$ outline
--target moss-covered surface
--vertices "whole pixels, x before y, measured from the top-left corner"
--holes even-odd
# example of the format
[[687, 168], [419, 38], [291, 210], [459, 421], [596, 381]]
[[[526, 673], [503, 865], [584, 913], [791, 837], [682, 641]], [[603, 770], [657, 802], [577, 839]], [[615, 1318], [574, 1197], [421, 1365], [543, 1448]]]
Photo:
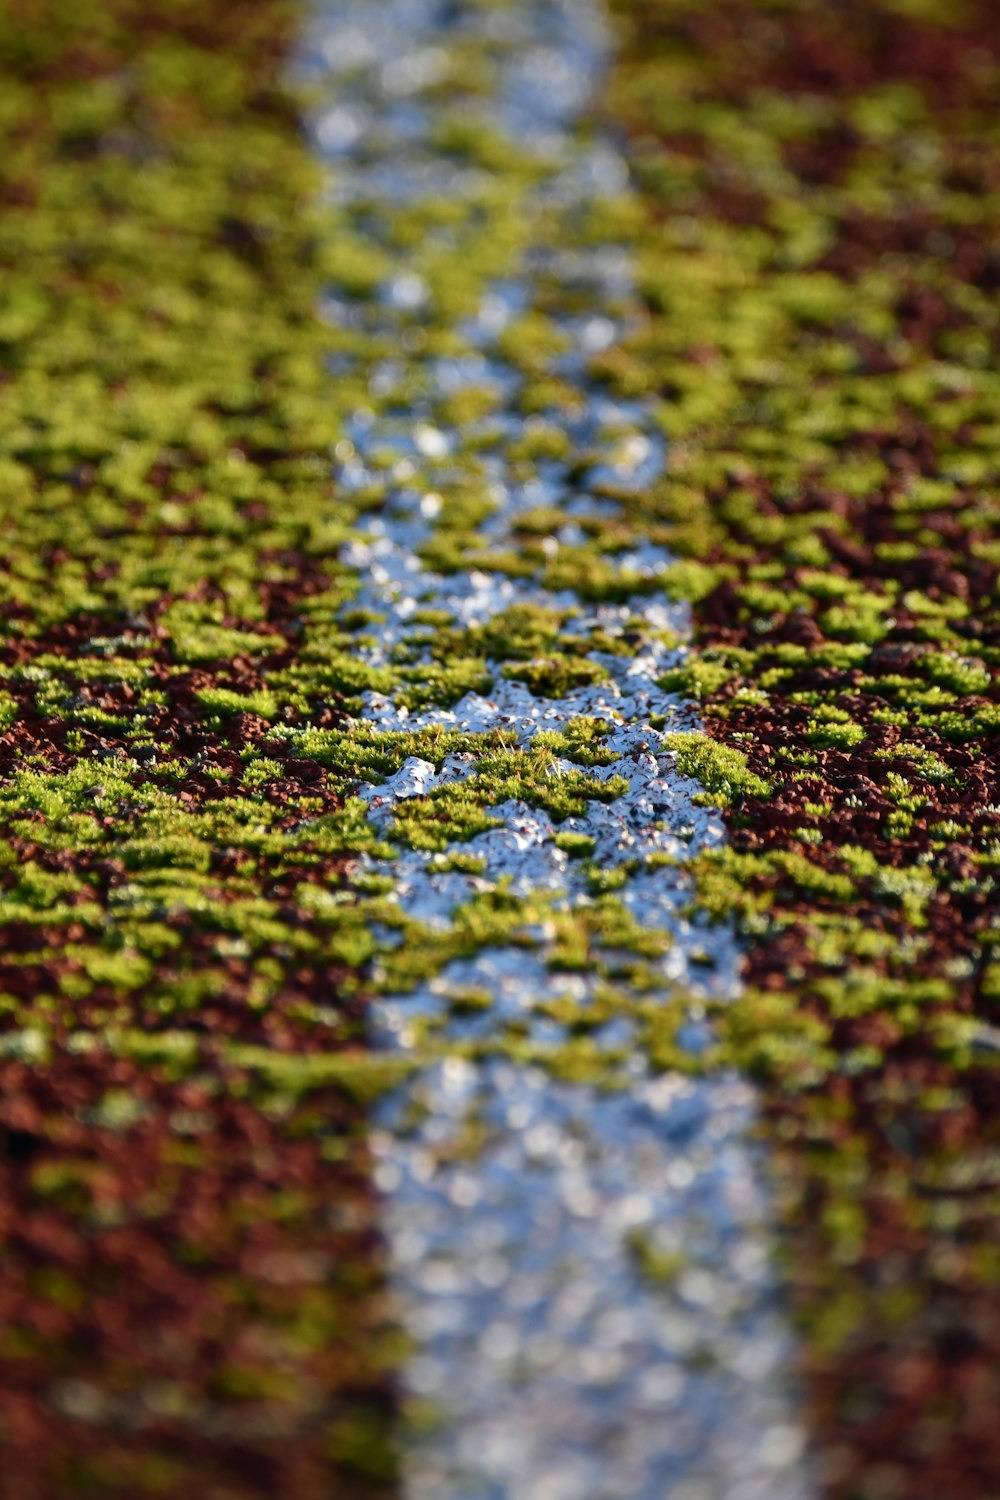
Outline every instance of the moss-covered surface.
[[[663, 1003], [654, 963], [665, 941], [638, 928], [614, 893], [624, 874], [588, 862], [593, 840], [566, 828], [556, 836], [583, 865], [594, 903], [577, 914], [491, 887], [458, 907], [446, 931], [405, 918], [391, 898], [392, 864], [358, 875], [355, 857], [418, 849], [473, 877], [482, 863], [460, 847], [515, 796], [561, 823], [620, 793], [607, 722], [581, 715], [522, 744], [505, 731], [383, 730], [362, 718], [366, 692], [409, 710], [448, 706], [507, 677], [546, 698], [600, 681], [636, 644], [622, 623], [598, 623], [587, 605], [655, 588], [617, 561], [640, 532], [627, 522], [588, 525], [553, 558], [551, 514], [524, 512], [513, 550], [489, 549], [482, 452], [508, 439], [485, 418], [496, 393], [454, 392], [430, 417], [474, 424], [445, 476], [427, 558], [444, 571], [474, 565], [578, 593], [580, 605], [512, 607], [469, 629], [428, 603], [385, 666], [369, 660], [383, 617], [354, 603], [361, 579], [342, 556], [354, 522], [387, 503], [397, 457], [350, 486], [348, 420], [376, 398], [373, 374], [396, 344], [363, 318], [402, 253], [434, 295], [405, 333], [412, 359], [386, 407], [404, 414], [425, 399], [435, 358], [461, 349], [459, 326], [506, 267], [540, 238], [562, 245], [563, 220], [526, 212], [540, 164], [499, 138], [458, 128], [475, 69], [456, 69], [450, 153], [489, 169], [466, 204], [386, 205], [377, 237], [364, 232], [365, 210], [319, 206], [323, 186], [299, 135], [301, 100], [287, 94], [289, 52], [306, 19], [302, 4], [0, 0], [0, 558], [0, 1455], [12, 1500], [75, 1496], [370, 1496], [392, 1488], [394, 1459], [386, 1428], [400, 1341], [386, 1321], [365, 1134], [369, 1101], [404, 1068], [453, 1045], [428, 1022], [405, 1063], [370, 1051], [361, 980], [400, 994], [496, 941], [534, 947], [551, 932], [556, 970], [598, 974], [605, 988], [591, 1015], [560, 1008], [564, 1040], [537, 1058], [564, 1078], [621, 1080], [625, 1053], [594, 1045], [601, 1026], [629, 1016], [660, 1066], [695, 1064], [675, 1042], [687, 1010]], [[563, 459], [574, 390], [556, 377], [563, 336], [555, 318], [537, 308], [504, 333], [506, 355], [522, 374], [523, 442], [512, 458], [523, 482]], [[440, 768], [448, 755], [476, 757], [475, 774], [404, 803], [388, 831], [351, 789], [393, 775], [413, 756]], [[713, 796], [747, 773], [746, 762], [684, 739], [677, 751], [711, 772]], [[467, 1048], [534, 1059], [539, 1049], [512, 1023]], [[583, 473], [630, 433], [610, 422], [574, 458]], [[317, 314], [325, 292], [347, 299], [359, 318], [329, 327]], [[612, 232], [600, 221], [574, 226], [585, 242]]]
[[673, 448], [670, 476], [647, 497], [647, 524], [681, 556], [677, 585], [694, 600], [700, 651], [671, 683], [700, 697], [711, 733], [750, 773], [730, 798], [731, 848], [703, 865], [703, 900], [720, 915], [736, 909], [750, 938], [746, 997], [722, 1018], [729, 1054], [762, 1077], [788, 1238], [787, 1272], [806, 1333], [811, 1406], [829, 1495], [874, 1500], [942, 1494], [986, 1500], [1000, 1492], [995, 1416], [1000, 1390], [1000, 1139], [998, 1135], [1000, 750], [1000, 348], [999, 177], [1000, 31], [992, 4], [847, 0], [615, 0], [627, 52], [611, 84], [609, 107], [628, 130], [647, 215], [640, 231], [642, 288], [651, 316], [631, 344], [594, 362], [612, 385], [662, 394]]
[[327, 449], [340, 430], [316, 306], [327, 277], [313, 207], [319, 187], [281, 79], [302, 13], [279, 0], [216, 4], [183, 0], [9, 0], [0, 6], [0, 669], [0, 1464], [10, 1500], [61, 1500], [74, 1495], [310, 1498], [382, 1490], [392, 1465], [378, 1432], [388, 1403], [379, 1252], [361, 1125], [380, 1067], [361, 1054], [357, 918], [343, 898], [345, 850], [372, 837], [318, 758], [291, 754], [276, 730], [303, 721], [320, 734], [343, 719], [337, 689], [318, 667], [281, 678], [310, 628], [323, 636], [349, 592], [333, 560], [347, 515], [332, 500]]
[[[575, 592], [581, 609], [517, 608], [467, 630], [428, 606], [388, 665], [372, 666], [364, 648], [381, 621], [351, 603], [359, 582], [337, 555], [359, 513], [384, 505], [398, 453], [372, 464], [369, 487], [331, 486], [328, 450], [351, 466], [343, 419], [374, 398], [369, 375], [396, 344], [365, 329], [364, 307], [404, 253], [431, 295], [403, 333], [409, 361], [387, 404], [403, 413], [427, 398], [425, 363], [461, 349], [460, 322], [529, 244], [564, 231], [524, 212], [539, 163], [461, 115], [481, 59], [457, 71], [441, 142], [457, 162], [483, 169], [478, 199], [384, 210], [385, 259], [345, 212], [318, 219], [319, 185], [279, 82], [302, 7], [281, 1], [0, 0], [0, 930], [0, 1441], [11, 1500], [87, 1495], [348, 1496], [392, 1484], [382, 1424], [392, 1343], [382, 1324], [363, 1108], [395, 1066], [365, 1050], [359, 969], [396, 994], [491, 943], [554, 942], [554, 968], [599, 974], [599, 1005], [552, 1007], [566, 1040], [540, 1060], [514, 1025], [489, 1044], [591, 1082], [628, 1060], [593, 1044], [602, 1024], [625, 1016], [653, 1065], [693, 1070], [731, 1059], [763, 1078], [826, 1481], [837, 1500], [988, 1499], [1000, 1490], [993, 1422], [1000, 1378], [998, 906], [992, 871], [1000, 859], [997, 342], [1000, 44], [989, 4], [908, 0], [614, 0], [627, 34], [609, 105], [626, 127], [646, 204], [604, 203], [574, 229], [581, 242], [633, 240], [650, 318], [624, 345], [593, 355], [592, 375], [625, 394], [652, 393], [673, 446], [669, 476], [550, 546], [564, 518], [543, 508], [521, 515], [515, 547], [490, 549], [480, 458], [508, 438], [488, 386], [451, 392], [429, 415], [465, 431], [422, 558], [443, 572], [473, 567]], [[378, 872], [347, 889], [351, 856], [388, 848], [351, 786], [454, 754], [476, 756], [475, 774], [401, 805], [390, 837], [474, 876], [477, 857], [458, 850], [513, 796], [563, 819], [615, 791], [603, 725], [584, 717], [519, 749], [501, 732], [391, 731], [347, 720], [371, 690], [408, 709], [450, 704], [505, 677], [551, 698], [598, 680], [636, 641], [586, 620], [585, 606], [658, 591], [694, 601], [700, 646], [663, 684], [701, 701], [713, 736], [674, 735], [676, 763], [729, 811], [732, 847], [701, 863], [702, 907], [740, 920], [750, 940], [746, 997], [719, 1012], [719, 1047], [696, 1057], [676, 1044], [688, 1007], [661, 994], [658, 938], [630, 920], [587, 835], [563, 827], [554, 840], [584, 870], [594, 902], [573, 913], [493, 887], [454, 913], [447, 932], [402, 919]], [[519, 473], [564, 461], [575, 393], [560, 372], [559, 320], [538, 305], [504, 330], [502, 356], [521, 373]], [[619, 556], [648, 539], [678, 556], [663, 578], [639, 576]], [[359, 315], [330, 330], [315, 317], [321, 290], [332, 285]], [[569, 460], [585, 476], [624, 435], [609, 429]], [[486, 1001], [473, 990], [451, 997], [455, 1013], [476, 1014]]]

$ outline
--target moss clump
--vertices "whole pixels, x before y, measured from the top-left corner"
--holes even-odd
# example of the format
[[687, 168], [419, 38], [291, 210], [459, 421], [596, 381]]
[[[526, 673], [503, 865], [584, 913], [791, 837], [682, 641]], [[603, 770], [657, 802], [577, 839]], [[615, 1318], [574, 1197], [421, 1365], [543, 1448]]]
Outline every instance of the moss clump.
[[607, 670], [598, 663], [589, 660], [563, 656], [532, 659], [528, 662], [506, 665], [502, 672], [506, 678], [523, 682], [536, 697], [561, 698], [576, 688], [587, 686], [606, 679], [608, 675]]
[[700, 781], [708, 794], [705, 799], [720, 805], [728, 805], [734, 798], [744, 796], [767, 797], [771, 790], [771, 784], [749, 770], [746, 755], [740, 750], [711, 739], [702, 732], [669, 734], [665, 740], [666, 747], [673, 751], [677, 768], [682, 774]]
[[564, 851], [571, 858], [585, 857], [593, 852], [595, 845], [595, 840], [591, 835], [570, 831], [562, 831], [556, 835], [555, 840], [556, 846]]

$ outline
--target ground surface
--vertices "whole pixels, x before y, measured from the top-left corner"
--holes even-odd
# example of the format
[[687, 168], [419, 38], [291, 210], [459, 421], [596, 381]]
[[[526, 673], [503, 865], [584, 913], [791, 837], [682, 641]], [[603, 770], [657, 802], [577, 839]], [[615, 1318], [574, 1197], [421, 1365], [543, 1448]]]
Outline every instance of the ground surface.
[[613, 81], [609, 106], [626, 122], [650, 213], [643, 278], [653, 318], [620, 374], [670, 394], [674, 460], [656, 512], [674, 549], [707, 563], [695, 612], [702, 652], [683, 679], [701, 697], [712, 734], [739, 748], [775, 792], [745, 799], [731, 814], [732, 851], [706, 868], [705, 900], [738, 907], [750, 937], [747, 996], [733, 1014], [733, 1039], [746, 1062], [769, 1080], [769, 1118], [788, 1197], [789, 1273], [809, 1333], [814, 1413], [826, 1440], [832, 1494], [986, 1496], [1000, 1490], [1000, 1458], [992, 1429], [997, 1397], [997, 964], [997, 605], [998, 191], [996, 137], [1000, 42], [991, 5], [621, 2], [632, 54]]
[[325, 341], [314, 310], [324, 278], [310, 206], [319, 192], [282, 79], [298, 10], [277, 4], [29, 4], [0, 9], [4, 154], [0, 175], [3, 701], [2, 1213], [3, 1491], [14, 1500], [75, 1494], [320, 1496], [387, 1452], [349, 1421], [354, 1393], [374, 1395], [381, 1382], [372, 1290], [379, 1267], [358, 1103], [338, 1077], [338, 1053], [356, 1034], [357, 923], [337, 915], [352, 821], [335, 821], [342, 798], [317, 761], [289, 756], [270, 728], [323, 699], [311, 720], [322, 738], [336, 722], [322, 653], [310, 657], [305, 636], [325, 637], [341, 599], [324, 451], [341, 429], [323, 369]]
[[[996, 917], [997, 543], [997, 41], [988, 5], [616, 1], [624, 51], [605, 92], [605, 130], [624, 130], [641, 202], [616, 180], [546, 198], [545, 142], [513, 145], [532, 79], [516, 80], [506, 133], [469, 120], [494, 86], [482, 46], [420, 59], [380, 81], [405, 139], [414, 92], [431, 100], [430, 166], [465, 175], [462, 194], [424, 174], [418, 203], [384, 169], [387, 134], [315, 97], [319, 149], [348, 157], [365, 192], [325, 195], [288, 81], [307, 18], [299, 4], [0, 3], [0, 476], [2, 632], [0, 1066], [0, 1439], [11, 1500], [87, 1495], [365, 1496], [397, 1486], [386, 1415], [412, 1394], [385, 1308], [385, 1275], [402, 1291], [398, 1217], [381, 1241], [372, 1170], [387, 1201], [421, 1156], [384, 1158], [434, 1118], [433, 1093], [369, 1144], [372, 1102], [393, 1079], [452, 1059], [488, 1082], [513, 1067], [553, 1100], [626, 1080], [631, 1062], [704, 1103], [729, 1066], [760, 1082], [821, 1491], [842, 1499], [995, 1498], [998, 1358]], [[586, 1189], [609, 1192], [631, 1260], [619, 1295], [698, 1306], [688, 1221], [631, 1220], [596, 1167]], [[438, 1153], [439, 1198], [460, 1206], [490, 1137], [490, 1105]], [[780, 1470], [798, 1495], [797, 1429], [779, 1407], [763, 1466], [731, 1470], [749, 1486]], [[612, 244], [637, 267], [637, 290], [609, 262], [581, 279], [551, 257], [569, 235], [577, 255]], [[496, 954], [514, 951], [530, 973], [534, 1004], [495, 1005]], [[439, 581], [404, 619], [385, 577], [408, 562]], [[385, 1050], [386, 1032], [406, 1030], [405, 993], [433, 997], [402, 1049]], [[647, 1148], [613, 1158], [618, 1175], [645, 1152], [651, 1203], [684, 1184], [656, 1176]], [[728, 964], [734, 923], [746, 944], [746, 991], [735, 1000]], [[684, 1359], [711, 1394], [713, 1358], [705, 1344]], [[510, 301], [510, 266], [529, 267], [529, 306]], [[475, 369], [475, 317], [487, 316], [490, 362]], [[678, 1408], [662, 1364], [651, 1410]], [[555, 874], [575, 892], [567, 913], [550, 899]], [[408, 488], [434, 499], [413, 529]], [[580, 106], [567, 80], [554, 131]], [[484, 504], [485, 475], [518, 501]], [[696, 650], [684, 646], [683, 601], [692, 603]], [[608, 1102], [586, 1118], [621, 1129]], [[598, 297], [608, 327], [585, 329]]]

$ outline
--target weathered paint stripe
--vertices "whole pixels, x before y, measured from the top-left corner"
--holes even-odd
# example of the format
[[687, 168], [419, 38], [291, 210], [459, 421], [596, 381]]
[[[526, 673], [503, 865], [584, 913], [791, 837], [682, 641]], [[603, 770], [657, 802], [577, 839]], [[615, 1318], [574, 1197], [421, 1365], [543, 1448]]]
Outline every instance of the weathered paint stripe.
[[[342, 556], [357, 569], [373, 628], [364, 666], [386, 672], [386, 692], [365, 694], [365, 722], [432, 747], [438, 729], [447, 745], [413, 754], [390, 780], [361, 786], [373, 824], [398, 846], [367, 873], [391, 877], [394, 905], [443, 957], [408, 972], [397, 924], [377, 967], [380, 1039], [423, 1063], [382, 1109], [374, 1138], [397, 1303], [416, 1350], [403, 1378], [412, 1412], [404, 1487], [413, 1500], [530, 1495], [534, 1500], [804, 1498], [812, 1491], [789, 1373], [793, 1349], [769, 1259], [768, 1194], [752, 1135], [755, 1095], [738, 1076], [686, 1074], [682, 1063], [711, 1041], [698, 997], [732, 995], [739, 981], [733, 930], [691, 918], [686, 858], [723, 840], [721, 817], [676, 766], [677, 732], [698, 732], [695, 712], [657, 684], [685, 656], [689, 617], [657, 584], [672, 559], [655, 546], [614, 551], [613, 526], [665, 463], [655, 406], [609, 396], [589, 370], [637, 316], [629, 264], [626, 167], [611, 142], [583, 124], [607, 45], [598, 12], [587, 3], [446, 4], [444, 0], [343, 1], [318, 7], [306, 70], [327, 92], [314, 118], [314, 142], [329, 164], [330, 190], [356, 235], [355, 256], [379, 268], [366, 285], [333, 285], [327, 307], [341, 368], [366, 379], [369, 396], [337, 453], [340, 483], [368, 500], [369, 512]], [[435, 664], [427, 630], [484, 631], [519, 608], [560, 617], [558, 645], [599, 670], [566, 689], [519, 666], [505, 678], [503, 630], [497, 631], [486, 682], [456, 701], [414, 711], [391, 679], [395, 662]], [[552, 779], [581, 775], [564, 750], [581, 718], [599, 719], [591, 787], [566, 818], [508, 784], [491, 798], [483, 767], [491, 734], [525, 757], [552, 732], [564, 737]], [[616, 585], [589, 597], [558, 560], [589, 535], [607, 536]], [[649, 1065], [649, 1015], [682, 988], [674, 1072]], [[530, 376], [518, 347], [539, 314], [545, 317], [551, 396], [527, 413]], [[462, 226], [479, 211], [484, 236], [510, 245], [498, 268], [488, 253], [478, 278], [464, 258], [444, 201]], [[497, 826], [427, 838], [429, 806], [488, 808]], [[440, 540], [468, 491], [487, 501], [456, 542], [466, 565], [442, 571]], [[511, 931], [485, 923], [477, 939], [471, 914], [500, 891], [523, 916]], [[526, 524], [544, 507], [553, 514], [542, 577], [524, 548]], [[352, 330], [382, 342], [383, 357], [359, 366], [349, 347]], [[471, 387], [484, 392], [485, 416], [465, 416], [453, 399]], [[449, 310], [449, 254], [467, 293]], [[424, 210], [428, 227], [418, 247], [402, 229]], [[571, 953], [575, 928], [587, 929], [584, 958]], [[586, 1030], [592, 1047], [573, 1054], [569, 1039]]]

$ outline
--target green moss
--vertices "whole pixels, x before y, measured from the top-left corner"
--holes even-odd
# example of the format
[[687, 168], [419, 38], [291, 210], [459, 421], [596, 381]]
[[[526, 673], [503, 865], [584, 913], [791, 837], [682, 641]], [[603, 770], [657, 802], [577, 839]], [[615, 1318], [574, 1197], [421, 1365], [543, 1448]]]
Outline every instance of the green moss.
[[241, 713], [255, 714], [271, 719], [277, 715], [277, 701], [274, 695], [266, 691], [242, 694], [223, 688], [214, 688], [196, 691], [195, 697], [198, 703], [211, 713], [226, 715]]
[[576, 688], [605, 680], [609, 673], [601, 665], [590, 660], [563, 656], [532, 659], [528, 662], [508, 663], [503, 669], [504, 677], [523, 682], [536, 697], [561, 698]]
[[593, 837], [587, 834], [569, 831], [562, 831], [555, 836], [555, 844], [572, 858], [584, 857], [592, 853], [595, 846], [595, 841]]
[[444, 850], [454, 843], [465, 841], [484, 831], [501, 826], [501, 820], [483, 810], [477, 790], [463, 783], [436, 788], [429, 796], [409, 799], [398, 807], [393, 820], [393, 835], [411, 848], [427, 850]]
[[745, 754], [739, 750], [716, 741], [701, 733], [692, 732], [669, 734], [664, 742], [674, 754], [677, 768], [680, 772], [701, 782], [712, 801], [719, 805], [726, 805], [739, 796], [766, 797], [770, 791], [770, 783], [749, 770]]
[[689, 657], [682, 666], [672, 669], [659, 679], [659, 685], [666, 690], [691, 698], [699, 699], [718, 692], [735, 674], [725, 663], [702, 654]]

